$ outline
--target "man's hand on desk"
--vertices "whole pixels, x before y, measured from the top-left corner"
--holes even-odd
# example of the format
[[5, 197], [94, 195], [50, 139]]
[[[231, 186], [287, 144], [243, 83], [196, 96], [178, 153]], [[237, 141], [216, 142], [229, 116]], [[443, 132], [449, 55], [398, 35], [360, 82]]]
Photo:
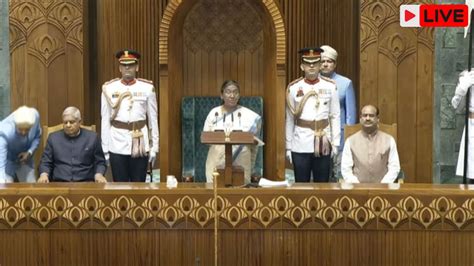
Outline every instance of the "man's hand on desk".
[[107, 183], [107, 181], [105, 177], [100, 173], [96, 173], [98, 174], [95, 174], [95, 182], [98, 183]]

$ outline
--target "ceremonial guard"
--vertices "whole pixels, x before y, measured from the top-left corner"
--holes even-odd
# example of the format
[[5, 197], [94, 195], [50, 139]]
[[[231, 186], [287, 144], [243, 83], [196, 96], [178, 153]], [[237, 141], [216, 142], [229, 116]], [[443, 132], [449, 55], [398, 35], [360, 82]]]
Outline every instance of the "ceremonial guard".
[[304, 71], [304, 77], [298, 79], [290, 83], [287, 89], [286, 128], [286, 155], [288, 160], [294, 165], [295, 182], [310, 182], [311, 172], [313, 173], [314, 182], [328, 182], [330, 173], [331, 157], [337, 155], [339, 144], [340, 146], [340, 110], [338, 94], [334, 81], [325, 77], [319, 75], [321, 64], [320, 60], [322, 49], [318, 48], [305, 48], [300, 51], [302, 61], [300, 66], [302, 71]]
[[102, 126], [101, 136], [102, 140], [102, 146], [106, 159], [110, 161], [114, 182], [145, 182], [148, 163], [154, 164], [159, 148], [159, 135], [157, 115], [157, 103], [155, 89], [152, 81], [136, 78], [139, 67], [140, 54], [132, 50], [123, 50], [116, 53], [122, 78], [118, 78], [107, 82], [102, 86], [101, 106]]
[[[469, 137], [468, 140], [467, 170], [466, 175], [468, 185], [469, 184], [474, 184], [474, 126], [473, 128], [474, 122], [474, 94], [471, 88], [469, 101], [467, 101], [467, 107], [466, 104], [466, 95], [469, 89], [474, 86], [474, 71], [465, 70], [461, 73], [459, 77], [457, 86], [455, 90], [455, 94], [451, 101], [453, 107], [458, 110], [464, 107], [468, 108], [469, 113], [469, 117], [467, 126], [469, 127], [468, 132]], [[466, 130], [464, 129], [461, 140], [456, 171], [456, 175], [463, 176], [464, 172], [465, 150], [465, 137]]]

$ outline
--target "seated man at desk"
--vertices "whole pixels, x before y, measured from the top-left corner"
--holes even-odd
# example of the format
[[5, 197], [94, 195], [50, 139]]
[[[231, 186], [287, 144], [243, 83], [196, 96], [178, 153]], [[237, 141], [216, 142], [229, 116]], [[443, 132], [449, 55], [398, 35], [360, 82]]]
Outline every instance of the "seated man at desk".
[[394, 138], [388, 134], [378, 130], [379, 116], [379, 111], [377, 107], [370, 105], [366, 105], [361, 109], [360, 116], [360, 121], [362, 129], [347, 139], [344, 145], [341, 163], [341, 172], [345, 182], [352, 183], [393, 183], [396, 179], [400, 170], [400, 164], [396, 144]]
[[79, 109], [75, 107], [67, 107], [62, 114], [63, 126], [63, 130], [52, 133], [48, 136], [47, 143], [39, 165], [39, 170], [40, 176], [38, 180], [39, 183], [58, 182], [90, 182], [107, 183], [104, 175], [106, 171], [106, 161], [102, 149], [100, 140], [95, 132], [80, 128], [82, 119]]
[[[226, 80], [221, 87], [221, 99], [224, 101], [222, 105], [214, 108], [210, 111], [206, 119], [203, 131], [222, 131], [226, 130], [250, 132], [257, 136], [259, 135], [261, 127], [261, 117], [256, 113], [245, 107], [238, 105], [240, 94], [240, 88], [238, 82], [231, 80]], [[258, 149], [256, 145], [234, 145], [232, 152], [233, 165], [241, 165], [244, 169], [245, 183], [250, 183], [250, 179], [255, 163]], [[225, 145], [211, 145], [208, 154], [206, 162], [206, 179], [209, 183], [213, 182], [213, 178], [212, 173], [216, 167], [224, 164], [225, 156]]]

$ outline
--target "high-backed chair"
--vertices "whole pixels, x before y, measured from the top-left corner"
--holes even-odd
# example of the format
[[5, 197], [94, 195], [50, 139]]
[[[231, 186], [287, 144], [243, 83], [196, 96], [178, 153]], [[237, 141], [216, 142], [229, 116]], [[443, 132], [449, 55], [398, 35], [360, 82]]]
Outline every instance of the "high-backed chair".
[[[394, 139], [397, 144], [397, 124], [395, 123], [390, 125], [388, 124], [379, 123], [378, 128], [379, 126], [379, 130], [391, 135]], [[356, 124], [354, 125], [345, 125], [344, 130], [344, 142], [349, 137], [357, 132], [362, 129], [362, 128], [361, 124]], [[404, 181], [405, 175], [404, 177], [404, 173], [401, 168], [398, 176], [396, 182], [401, 183], [405, 182]]]
[[[194, 175], [194, 182], [206, 182], [205, 167], [207, 156], [209, 146], [201, 143], [200, 136], [203, 129], [205, 120], [211, 109], [222, 104], [220, 97], [184, 97], [182, 100], [181, 110], [182, 116], [182, 173], [185, 175]], [[239, 104], [248, 108], [260, 115], [263, 119], [263, 101], [262, 97], [240, 97]], [[259, 146], [254, 173], [262, 174], [263, 170], [263, 149]], [[261, 138], [263, 136], [263, 120], [262, 122]]]
[[[390, 124], [392, 125], [379, 123], [379, 130], [380, 130], [390, 135], [397, 141], [397, 124]], [[344, 130], [344, 140], [345, 140], [352, 135], [358, 131], [362, 129], [362, 128], [361, 124], [357, 124], [353, 125], [345, 125]]]
[[[42, 135], [42, 144], [43, 148], [46, 147], [48, 136], [52, 133], [63, 129], [63, 125], [62, 123], [57, 125], [49, 127], [47, 126], [42, 126], [43, 130]], [[96, 132], [96, 125], [87, 126], [83, 125], [80, 127], [91, 131]]]

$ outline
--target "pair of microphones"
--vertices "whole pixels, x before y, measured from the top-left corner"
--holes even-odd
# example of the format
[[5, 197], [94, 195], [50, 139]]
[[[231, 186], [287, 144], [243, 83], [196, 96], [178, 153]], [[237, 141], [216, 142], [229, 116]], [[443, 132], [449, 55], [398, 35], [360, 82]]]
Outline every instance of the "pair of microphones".
[[[242, 115], [241, 112], [238, 112], [237, 115], [239, 122], [239, 127], [242, 128], [241, 123], [241, 119]], [[217, 112], [215, 112], [215, 115], [214, 126], [217, 126], [218, 116], [219, 118], [219, 113]], [[233, 126], [234, 122], [234, 112], [230, 113], [232, 126]], [[223, 125], [225, 125], [226, 119], [226, 118], [228, 115], [229, 114], [225, 113], [223, 115]], [[231, 130], [234, 131], [242, 131], [241, 129], [239, 130]], [[224, 131], [222, 130], [214, 130], [217, 131]]]

